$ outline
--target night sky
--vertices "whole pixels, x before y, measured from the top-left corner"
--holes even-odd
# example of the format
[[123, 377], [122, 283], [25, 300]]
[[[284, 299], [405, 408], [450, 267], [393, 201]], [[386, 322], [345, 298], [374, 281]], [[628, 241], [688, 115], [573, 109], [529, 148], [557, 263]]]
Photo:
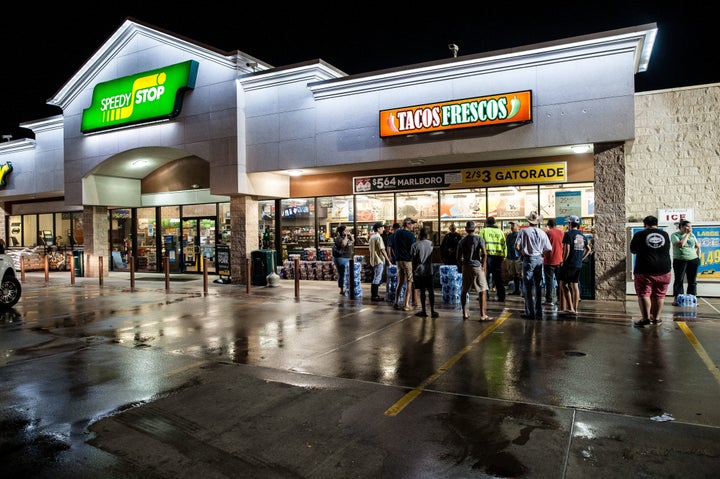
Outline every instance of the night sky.
[[654, 2], [542, 2], [541, 6], [526, 7], [498, 1], [496, 6], [476, 1], [477, 6], [461, 6], [459, 2], [439, 2], [430, 10], [409, 2], [390, 7], [368, 2], [362, 5], [315, 2], [281, 8], [277, 2], [254, 3], [245, 13], [241, 3], [234, 4], [206, 2], [161, 8], [153, 2], [122, 1], [109, 4], [92, 3], [75, 7], [75, 2], [56, 2], [63, 6], [34, 7], [32, 12], [17, 3], [2, 7], [0, 39], [3, 51], [0, 72], [0, 133], [32, 137], [31, 131], [18, 128], [18, 124], [60, 114], [60, 110], [46, 104], [128, 17], [228, 52], [238, 50], [277, 67], [319, 58], [350, 75], [451, 57], [448, 44], [458, 44], [460, 56], [480, 53], [623, 28], [656, 23], [659, 30], [647, 72], [636, 74], [636, 91], [647, 91], [720, 82], [720, 61], [716, 49], [719, 44], [716, 21], [707, 9], [707, 4], [685, 1], [669, 6]]

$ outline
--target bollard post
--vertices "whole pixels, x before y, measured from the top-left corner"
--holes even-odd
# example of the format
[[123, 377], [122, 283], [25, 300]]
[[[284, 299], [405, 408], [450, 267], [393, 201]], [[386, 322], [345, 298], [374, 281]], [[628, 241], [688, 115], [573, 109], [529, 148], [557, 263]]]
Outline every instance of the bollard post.
[[71, 285], [74, 285], [75, 283], [75, 273], [74, 260], [74, 256], [73, 258], [73, 262], [72, 266], [70, 270], [70, 277]]
[[44, 257], [44, 265], [45, 281], [46, 285], [49, 281], [49, 258], [47, 254]]
[[98, 260], [99, 276], [99, 286], [103, 286], [104, 279], [103, 270], [103, 257], [99, 256]]
[[24, 282], [25, 280], [25, 259], [21, 254], [20, 259], [20, 265], [21, 281]]
[[134, 258], [130, 255], [128, 255], [128, 260], [130, 267], [130, 283], [131, 291], [134, 291], [135, 285], [135, 275]]
[[163, 264], [165, 276], [165, 287], [166, 291], [169, 291], [170, 287], [169, 268], [169, 258], [165, 257], [163, 261]]
[[354, 258], [350, 258], [349, 263], [347, 274], [348, 276], [348, 281], [349, 299], [355, 299], [354, 276]]
[[204, 294], [208, 295], [208, 270], [207, 261], [203, 261], [202, 263], [203, 271], [203, 290]]
[[246, 258], [245, 263], [246, 261], [246, 290], [247, 294], [251, 294], [251, 262], [250, 258]]
[[294, 277], [295, 293], [295, 297], [299, 299], [299, 289], [300, 273], [299, 258], [295, 258], [294, 261]]

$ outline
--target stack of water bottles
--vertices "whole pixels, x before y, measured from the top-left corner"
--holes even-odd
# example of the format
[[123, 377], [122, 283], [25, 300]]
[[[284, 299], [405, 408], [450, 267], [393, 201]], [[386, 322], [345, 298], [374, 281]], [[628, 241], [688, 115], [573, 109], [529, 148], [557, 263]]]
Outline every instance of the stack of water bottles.
[[685, 308], [697, 308], [697, 296], [690, 294], [681, 294], [677, 296], [677, 300], [678, 306]]
[[353, 271], [350, 271], [350, 267], [346, 268], [344, 283], [345, 295], [350, 296], [350, 288], [352, 288], [355, 299], [362, 298], [362, 286], [361, 288], [362, 271], [363, 263], [356, 260], [353, 264]]
[[440, 281], [442, 293], [442, 302], [446, 304], [459, 304], [462, 287], [462, 275], [458, 273], [458, 269], [456, 265], [440, 265]]
[[398, 274], [397, 265], [391, 264], [386, 268], [386, 302], [394, 302], [395, 296], [395, 291], [397, 287], [398, 283]]

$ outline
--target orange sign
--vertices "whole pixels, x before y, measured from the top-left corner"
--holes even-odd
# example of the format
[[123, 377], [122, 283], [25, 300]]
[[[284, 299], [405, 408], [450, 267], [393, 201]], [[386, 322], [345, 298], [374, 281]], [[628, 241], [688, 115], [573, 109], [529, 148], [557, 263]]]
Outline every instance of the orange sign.
[[406, 107], [380, 111], [380, 136], [385, 137], [432, 132], [463, 128], [513, 123], [527, 122], [532, 120], [532, 90], [504, 94]]

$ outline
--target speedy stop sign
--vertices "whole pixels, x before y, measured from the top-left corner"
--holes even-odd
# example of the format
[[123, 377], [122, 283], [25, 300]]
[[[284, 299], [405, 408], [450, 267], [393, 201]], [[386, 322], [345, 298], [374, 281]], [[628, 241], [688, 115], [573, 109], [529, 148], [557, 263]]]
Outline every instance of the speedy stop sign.
[[693, 222], [694, 221], [693, 214], [693, 209], [689, 208], [681, 208], [679, 209], [662, 209], [658, 210], [658, 219], [660, 224], [671, 224], [676, 223], [684, 219]]

